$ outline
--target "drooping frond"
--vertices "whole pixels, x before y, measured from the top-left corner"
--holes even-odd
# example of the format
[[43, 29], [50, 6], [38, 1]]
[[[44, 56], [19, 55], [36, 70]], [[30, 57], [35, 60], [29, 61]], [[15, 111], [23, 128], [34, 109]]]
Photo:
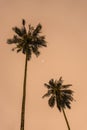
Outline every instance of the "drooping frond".
[[38, 56], [40, 55], [40, 50], [39, 52], [38, 47], [34, 46], [32, 46], [32, 50], [35, 55]]
[[55, 103], [55, 96], [51, 96], [48, 101], [48, 103], [50, 107], [54, 107]]
[[59, 111], [61, 112], [61, 101], [60, 96], [56, 95], [56, 104]]

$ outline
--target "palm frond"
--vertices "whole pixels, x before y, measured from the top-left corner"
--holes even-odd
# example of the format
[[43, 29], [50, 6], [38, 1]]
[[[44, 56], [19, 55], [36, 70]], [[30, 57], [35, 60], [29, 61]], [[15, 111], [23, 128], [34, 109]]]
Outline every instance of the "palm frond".
[[32, 27], [30, 23], [29, 25], [28, 36], [32, 36], [34, 29], [33, 25]]
[[71, 86], [72, 86], [72, 84], [68, 84], [66, 85], [62, 85], [62, 88], [66, 89], [67, 88]]
[[48, 97], [52, 94], [52, 90], [48, 90], [48, 92], [42, 96], [42, 98], [47, 97]]
[[51, 96], [48, 101], [48, 103], [50, 107], [54, 107], [55, 103], [55, 96]]
[[61, 76], [57, 82], [56, 80], [57, 87], [61, 87], [63, 82], [63, 81]]
[[7, 42], [8, 44], [12, 44], [15, 43], [13, 39], [8, 39]]
[[36, 28], [35, 28], [33, 32], [33, 36], [37, 36], [40, 32], [42, 28], [42, 25], [39, 23]]
[[36, 39], [38, 40], [33, 41], [34, 44], [39, 47], [39, 48], [43, 46], [46, 47], [46, 41], [39, 38]]
[[55, 85], [54, 79], [50, 79], [52, 80], [49, 80], [49, 83], [51, 87], [54, 87]]
[[73, 91], [69, 89], [64, 89], [66, 90], [60, 90], [64, 93], [67, 94], [72, 95], [74, 91]]
[[23, 36], [20, 28], [16, 27], [14, 27], [12, 28], [15, 33], [19, 36], [22, 37]]
[[22, 25], [25, 26], [26, 21], [23, 19], [22, 20]]
[[22, 27], [21, 30], [21, 34], [22, 36], [27, 35], [27, 31], [25, 27]]
[[59, 111], [61, 112], [61, 106], [60, 101], [56, 96], [56, 104]]
[[61, 76], [58, 81], [62, 83], [63, 83], [62, 76]]
[[69, 101], [65, 101], [65, 105], [70, 109], [71, 109], [70, 102]]
[[34, 54], [38, 57], [40, 54], [39, 49], [38, 51], [38, 47], [32, 46], [32, 50]]
[[45, 86], [49, 89], [52, 87], [50, 85], [45, 83], [44, 86]]
[[12, 39], [8, 39], [7, 42], [8, 44], [19, 43], [21, 42], [21, 39], [16, 36], [18, 35], [14, 35]]
[[69, 100], [69, 101], [73, 101], [73, 97], [71, 95], [67, 94], [62, 94], [62, 97], [64, 101]]
[[17, 48], [17, 53], [19, 53], [22, 49], [23, 48], [19, 48], [18, 50]]
[[46, 45], [47, 42], [45, 40], [45, 36], [40, 36], [39, 39], [40, 40], [39, 44], [41, 44], [41, 46], [47, 47], [47, 43]]

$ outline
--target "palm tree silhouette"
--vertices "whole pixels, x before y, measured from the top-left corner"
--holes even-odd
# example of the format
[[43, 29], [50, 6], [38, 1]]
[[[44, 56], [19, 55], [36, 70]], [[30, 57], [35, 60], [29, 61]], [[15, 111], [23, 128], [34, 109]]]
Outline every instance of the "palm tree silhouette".
[[42, 27], [43, 26], [39, 23], [35, 28], [33, 26], [29, 25], [28, 31], [25, 26], [26, 23], [24, 19], [22, 21], [22, 28], [20, 28], [16, 27], [12, 28], [15, 33], [15, 36], [14, 34], [13, 38], [7, 40], [7, 43], [10, 44], [14, 44], [17, 46], [11, 50], [15, 51], [13, 50], [17, 49], [17, 52], [23, 52], [21, 53], [25, 54], [26, 58], [25, 59], [25, 66], [24, 75], [23, 90], [22, 104], [21, 113], [21, 121], [20, 130], [24, 130], [25, 118], [25, 109], [26, 93], [26, 86], [27, 70], [27, 66], [28, 62], [31, 58], [33, 52], [37, 57], [41, 54], [40, 53], [39, 48], [48, 46], [46, 44], [45, 37], [40, 35]]
[[73, 85], [69, 84], [65, 85], [63, 85], [63, 81], [61, 76], [59, 79], [60, 80], [55, 80], [53, 79], [49, 80], [48, 85], [47, 83], [43, 84], [47, 87], [48, 91], [47, 92], [42, 98], [46, 97], [50, 97], [48, 101], [48, 103], [50, 107], [54, 107], [54, 106], [56, 102], [57, 107], [60, 112], [62, 111], [68, 128], [68, 130], [70, 130], [69, 122], [68, 121], [64, 110], [66, 107], [70, 109], [71, 108], [70, 103], [71, 105], [71, 101], [75, 100], [73, 98], [73, 91], [67, 88]]

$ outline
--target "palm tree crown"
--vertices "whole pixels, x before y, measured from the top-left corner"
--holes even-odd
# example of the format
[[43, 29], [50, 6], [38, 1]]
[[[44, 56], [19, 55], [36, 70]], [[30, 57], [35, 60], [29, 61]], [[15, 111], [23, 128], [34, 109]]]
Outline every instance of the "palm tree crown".
[[67, 88], [73, 85], [69, 84], [65, 85], [63, 85], [63, 81], [61, 76], [59, 79], [60, 80], [57, 80], [51, 79], [48, 84], [45, 83], [44, 85], [48, 88], [48, 92], [43, 96], [43, 98], [46, 97], [50, 97], [48, 101], [48, 103], [50, 107], [54, 107], [54, 106], [56, 102], [57, 107], [61, 113], [61, 110], [67, 107], [70, 109], [71, 108], [70, 103], [71, 105], [71, 101], [73, 101], [73, 91]]
[[27, 58], [29, 61], [33, 52], [37, 57], [40, 53], [39, 50], [39, 48], [43, 46], [46, 47], [46, 44], [45, 37], [40, 35], [41, 29], [42, 29], [42, 25], [39, 23], [36, 27], [35, 29], [33, 26], [29, 25], [28, 31], [25, 26], [26, 23], [24, 19], [22, 21], [22, 28], [15, 27], [11, 29], [13, 29], [13, 31], [17, 34], [15, 35], [14, 35], [12, 39], [8, 39], [7, 42], [9, 44], [13, 44], [13, 43], [17, 46], [11, 50], [13, 50], [17, 49], [17, 53], [18, 52], [22, 51], [23, 54], [27, 54]]

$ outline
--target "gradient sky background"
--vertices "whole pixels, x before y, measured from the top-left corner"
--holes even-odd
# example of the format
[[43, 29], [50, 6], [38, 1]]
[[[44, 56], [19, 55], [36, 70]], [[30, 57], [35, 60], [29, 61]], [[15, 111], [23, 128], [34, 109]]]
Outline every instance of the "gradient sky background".
[[7, 45], [5, 41], [13, 36], [12, 27], [16, 26], [21, 26], [21, 22], [22, 18], [26, 19], [27, 25], [30, 23], [35, 26], [40, 22], [43, 26], [42, 33], [46, 35], [46, 39], [48, 47], [41, 49], [41, 54], [37, 59], [33, 54], [32, 60], [29, 62], [28, 67], [27, 90], [26, 111], [26, 115], [25, 130], [68, 130], [62, 113], [59, 112], [55, 106], [52, 110], [47, 104], [48, 98], [43, 99], [41, 98], [47, 90], [45, 88], [43, 84], [52, 78], [57, 79], [62, 76], [64, 80], [64, 84], [70, 83], [74, 85], [70, 88], [75, 91], [74, 97], [77, 101], [72, 103], [72, 110], [66, 110], [69, 122], [70, 122], [71, 130], [86, 130], [87, 128], [87, 68], [87, 0], [0, 0], [0, 130], [19, 130], [20, 126], [20, 116], [22, 93], [22, 89], [24, 70], [24, 66], [25, 56], [21, 54], [17, 54], [16, 52], [12, 52], [11, 50], [13, 46]]

